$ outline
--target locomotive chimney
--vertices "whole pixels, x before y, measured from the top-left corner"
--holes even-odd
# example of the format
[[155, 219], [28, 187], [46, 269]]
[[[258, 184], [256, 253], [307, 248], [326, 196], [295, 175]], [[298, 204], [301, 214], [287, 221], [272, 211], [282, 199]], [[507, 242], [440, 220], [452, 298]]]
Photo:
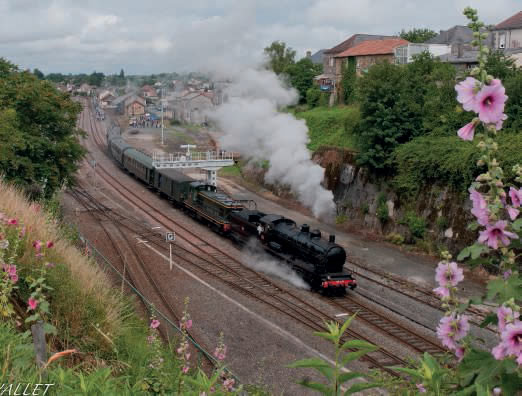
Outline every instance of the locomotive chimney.
[[329, 242], [331, 243], [335, 243], [335, 236], [336, 235], [332, 234], [330, 235], [329, 236]]
[[309, 225], [305, 224], [303, 224], [301, 228], [301, 232], [306, 233], [308, 233], [310, 229]]

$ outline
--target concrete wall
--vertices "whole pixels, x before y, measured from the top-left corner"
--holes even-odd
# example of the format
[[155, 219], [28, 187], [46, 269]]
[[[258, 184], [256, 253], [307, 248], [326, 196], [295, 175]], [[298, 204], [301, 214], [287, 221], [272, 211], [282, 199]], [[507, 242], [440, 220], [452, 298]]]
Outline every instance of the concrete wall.
[[500, 42], [504, 36], [505, 49], [514, 48], [522, 48], [522, 28], [520, 29], [499, 30], [495, 31], [495, 49], [500, 49]]

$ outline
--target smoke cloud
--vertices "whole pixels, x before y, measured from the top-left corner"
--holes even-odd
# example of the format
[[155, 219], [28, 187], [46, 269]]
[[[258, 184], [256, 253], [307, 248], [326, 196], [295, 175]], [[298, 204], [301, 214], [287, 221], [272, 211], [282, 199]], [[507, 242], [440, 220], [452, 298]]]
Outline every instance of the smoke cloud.
[[255, 160], [269, 160], [269, 169], [265, 176], [266, 183], [278, 182], [289, 186], [300, 202], [311, 209], [315, 216], [321, 218], [331, 218], [335, 209], [332, 192], [325, 189], [321, 184], [324, 177], [324, 169], [311, 160], [311, 155], [306, 146], [308, 142], [308, 130], [304, 121], [296, 119], [293, 115], [279, 112], [280, 107], [297, 103], [298, 95], [294, 89], [290, 89], [271, 71], [249, 68], [228, 77], [232, 83], [224, 90], [229, 99], [208, 116], [216, 122], [224, 134], [219, 143], [227, 150], [238, 151], [247, 158]]
[[277, 277], [289, 283], [298, 288], [309, 290], [310, 286], [296, 273], [287, 265], [271, 257], [262, 251], [255, 240], [250, 240], [245, 247], [245, 251], [247, 254], [246, 265], [253, 270]]

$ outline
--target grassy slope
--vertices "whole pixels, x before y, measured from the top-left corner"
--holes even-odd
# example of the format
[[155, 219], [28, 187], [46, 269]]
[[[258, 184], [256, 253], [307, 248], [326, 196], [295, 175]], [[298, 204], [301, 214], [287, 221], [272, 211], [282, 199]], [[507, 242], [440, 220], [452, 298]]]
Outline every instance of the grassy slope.
[[334, 146], [350, 148], [355, 148], [355, 140], [352, 134], [353, 129], [358, 122], [360, 117], [358, 108], [353, 106], [347, 107], [335, 107], [331, 108], [321, 107], [305, 111], [294, 113], [297, 118], [304, 119], [309, 129], [309, 134], [310, 142], [307, 147], [313, 151], [322, 146]]

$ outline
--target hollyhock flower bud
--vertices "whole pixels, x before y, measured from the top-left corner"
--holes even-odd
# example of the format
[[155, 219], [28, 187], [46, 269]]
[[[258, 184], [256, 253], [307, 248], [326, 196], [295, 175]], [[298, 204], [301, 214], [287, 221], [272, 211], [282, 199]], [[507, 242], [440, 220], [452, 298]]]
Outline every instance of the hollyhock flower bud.
[[469, 141], [473, 140], [476, 125], [474, 122], [470, 122], [458, 130], [457, 134], [461, 139]]
[[513, 207], [517, 208], [521, 206], [522, 204], [522, 188], [518, 190], [512, 187], [510, 187], [509, 194]]

